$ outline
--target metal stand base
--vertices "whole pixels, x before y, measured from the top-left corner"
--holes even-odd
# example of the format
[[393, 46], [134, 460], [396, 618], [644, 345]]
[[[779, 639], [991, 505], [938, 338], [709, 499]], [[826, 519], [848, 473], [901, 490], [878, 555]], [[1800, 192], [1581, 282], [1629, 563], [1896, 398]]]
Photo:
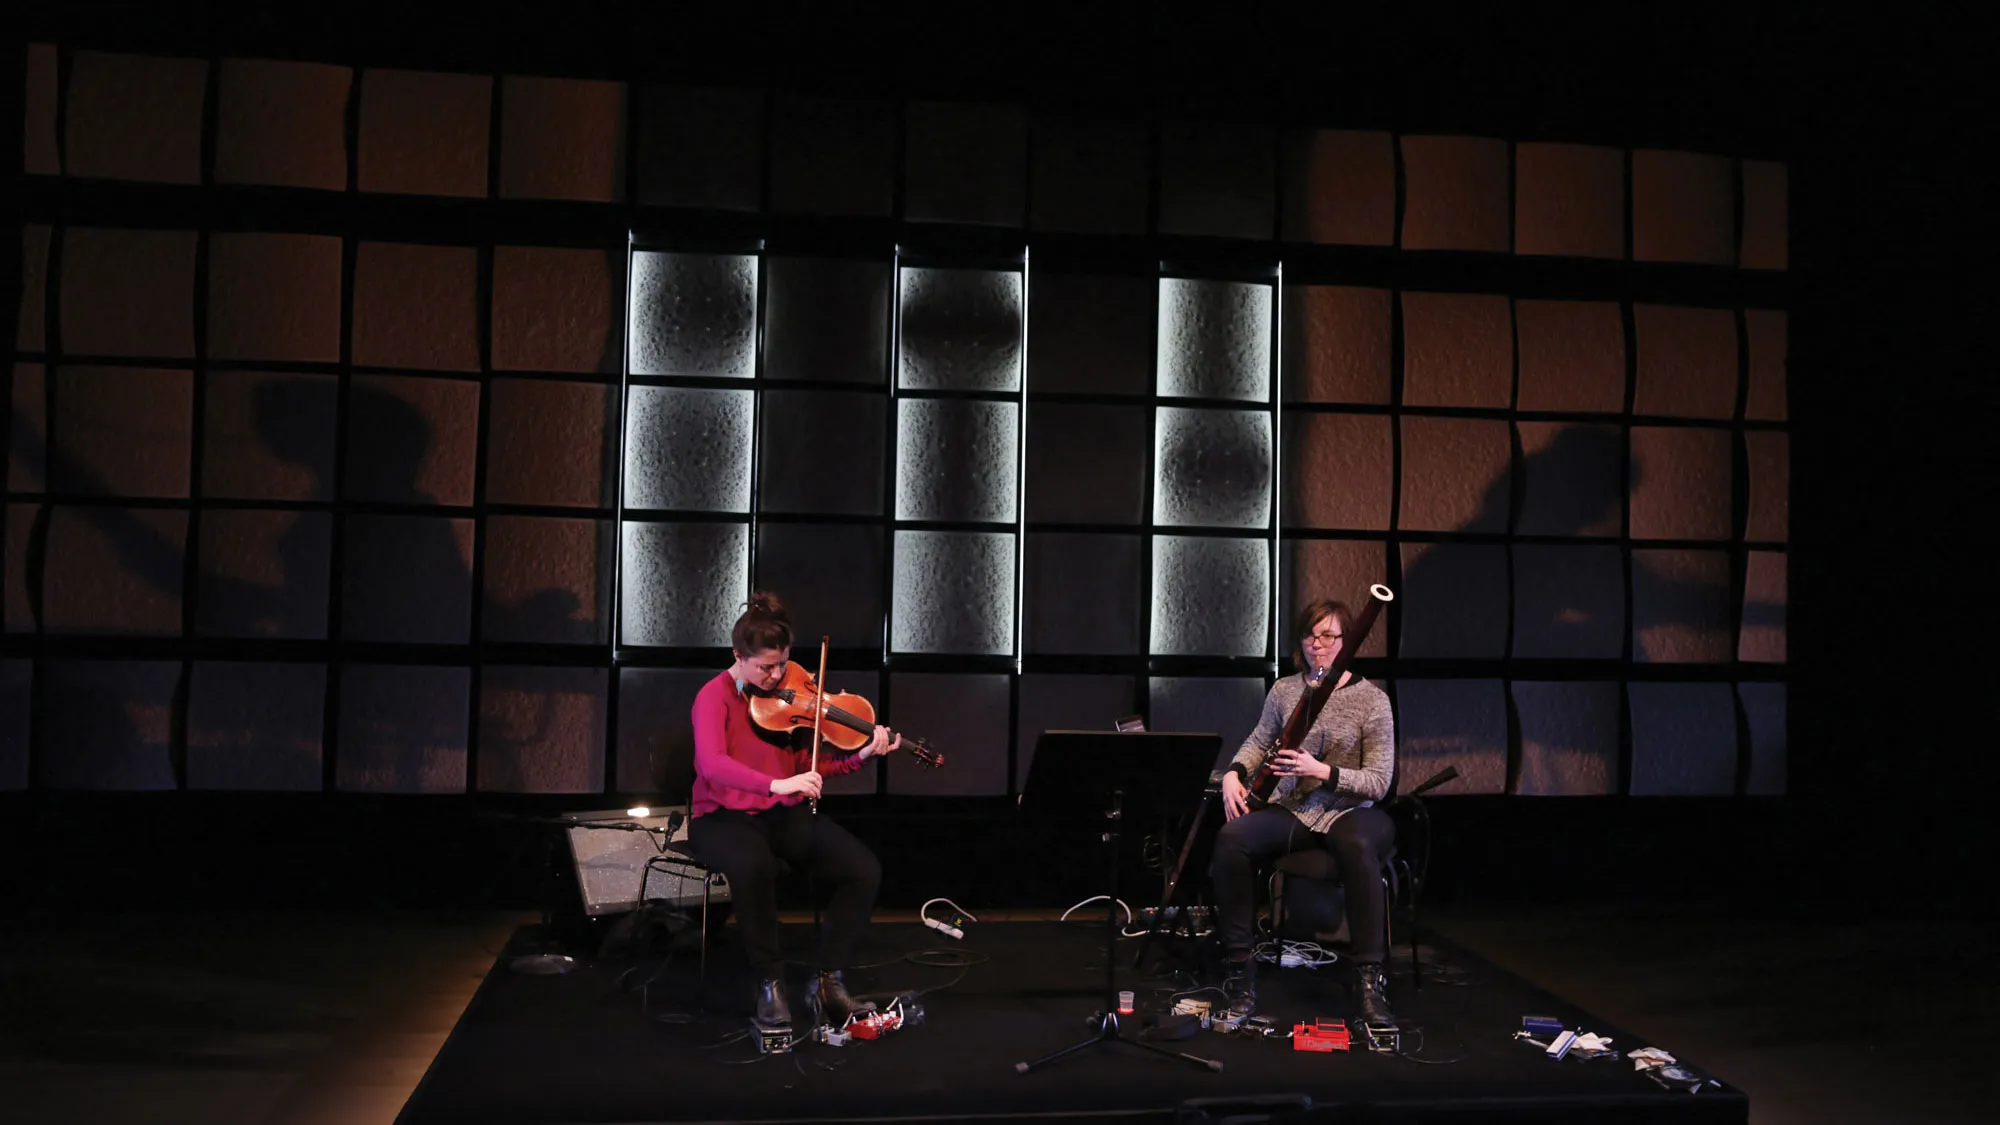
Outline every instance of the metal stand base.
[[1036, 1068], [1069, 1055], [1086, 1047], [1101, 1043], [1114, 1042], [1145, 1050], [1165, 1057], [1178, 1059], [1202, 1066], [1214, 1072], [1223, 1071], [1222, 1061], [1203, 1058], [1189, 1053], [1173, 1051], [1156, 1045], [1125, 1037], [1119, 1027], [1117, 1014], [1108, 1012], [1092, 1018], [1098, 1030], [1089, 1038], [1030, 1062], [1019, 1062], [1014, 1065], [1018, 1074], [1025, 1074]]

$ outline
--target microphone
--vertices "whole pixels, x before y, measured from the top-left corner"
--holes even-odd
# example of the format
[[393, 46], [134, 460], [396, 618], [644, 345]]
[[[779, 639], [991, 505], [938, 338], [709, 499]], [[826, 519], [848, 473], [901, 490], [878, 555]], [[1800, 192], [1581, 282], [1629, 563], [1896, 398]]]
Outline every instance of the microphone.
[[1412, 797], [1418, 797], [1431, 790], [1448, 783], [1458, 777], [1458, 770], [1453, 766], [1447, 768], [1428, 779], [1411, 791], [1407, 796]]

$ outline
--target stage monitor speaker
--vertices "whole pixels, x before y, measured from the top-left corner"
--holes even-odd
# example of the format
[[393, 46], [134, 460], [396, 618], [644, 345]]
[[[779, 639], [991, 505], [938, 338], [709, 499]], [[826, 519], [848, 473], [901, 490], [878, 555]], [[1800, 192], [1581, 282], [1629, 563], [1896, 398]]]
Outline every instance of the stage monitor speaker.
[[[665, 844], [687, 840], [688, 810], [684, 807], [652, 808], [646, 817], [633, 817], [625, 809], [569, 814], [571, 824], [566, 833], [575, 864], [585, 915], [594, 917], [636, 910], [643, 901], [662, 902], [677, 907], [700, 908], [704, 897], [702, 878], [675, 870], [647, 870], [647, 862], [665, 851]], [[710, 902], [728, 902], [731, 895], [726, 881], [720, 874], [711, 874]]]

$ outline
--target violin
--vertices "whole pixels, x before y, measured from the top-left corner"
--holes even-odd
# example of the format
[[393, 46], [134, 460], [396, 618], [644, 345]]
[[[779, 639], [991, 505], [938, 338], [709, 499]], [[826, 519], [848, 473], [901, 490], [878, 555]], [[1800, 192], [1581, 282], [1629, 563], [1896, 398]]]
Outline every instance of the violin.
[[[813, 730], [821, 692], [814, 676], [799, 662], [789, 662], [779, 684], [767, 692], [751, 694], [748, 701], [751, 718], [759, 727], [778, 733]], [[858, 751], [872, 739], [875, 725], [875, 708], [864, 696], [849, 692], [827, 692], [825, 698], [823, 740], [842, 751]], [[905, 737], [901, 745], [918, 763], [931, 768], [943, 766], [943, 755], [922, 740]]]

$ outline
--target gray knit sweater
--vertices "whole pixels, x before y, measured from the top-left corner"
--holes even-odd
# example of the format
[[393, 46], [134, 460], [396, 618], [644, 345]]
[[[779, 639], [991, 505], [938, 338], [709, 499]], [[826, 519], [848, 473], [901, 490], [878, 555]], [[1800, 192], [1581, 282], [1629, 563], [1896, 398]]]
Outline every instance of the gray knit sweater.
[[[1388, 696], [1378, 686], [1358, 676], [1329, 695], [1299, 749], [1336, 767], [1330, 780], [1280, 777], [1272, 794], [1273, 805], [1290, 809], [1312, 831], [1325, 832], [1341, 814], [1351, 808], [1368, 806], [1387, 797], [1394, 768], [1394, 720]], [[1276, 752], [1285, 727], [1305, 690], [1304, 677], [1296, 674], [1279, 679], [1267, 695], [1258, 723], [1231, 761], [1242, 766], [1246, 779], [1253, 777], [1267, 756]]]

